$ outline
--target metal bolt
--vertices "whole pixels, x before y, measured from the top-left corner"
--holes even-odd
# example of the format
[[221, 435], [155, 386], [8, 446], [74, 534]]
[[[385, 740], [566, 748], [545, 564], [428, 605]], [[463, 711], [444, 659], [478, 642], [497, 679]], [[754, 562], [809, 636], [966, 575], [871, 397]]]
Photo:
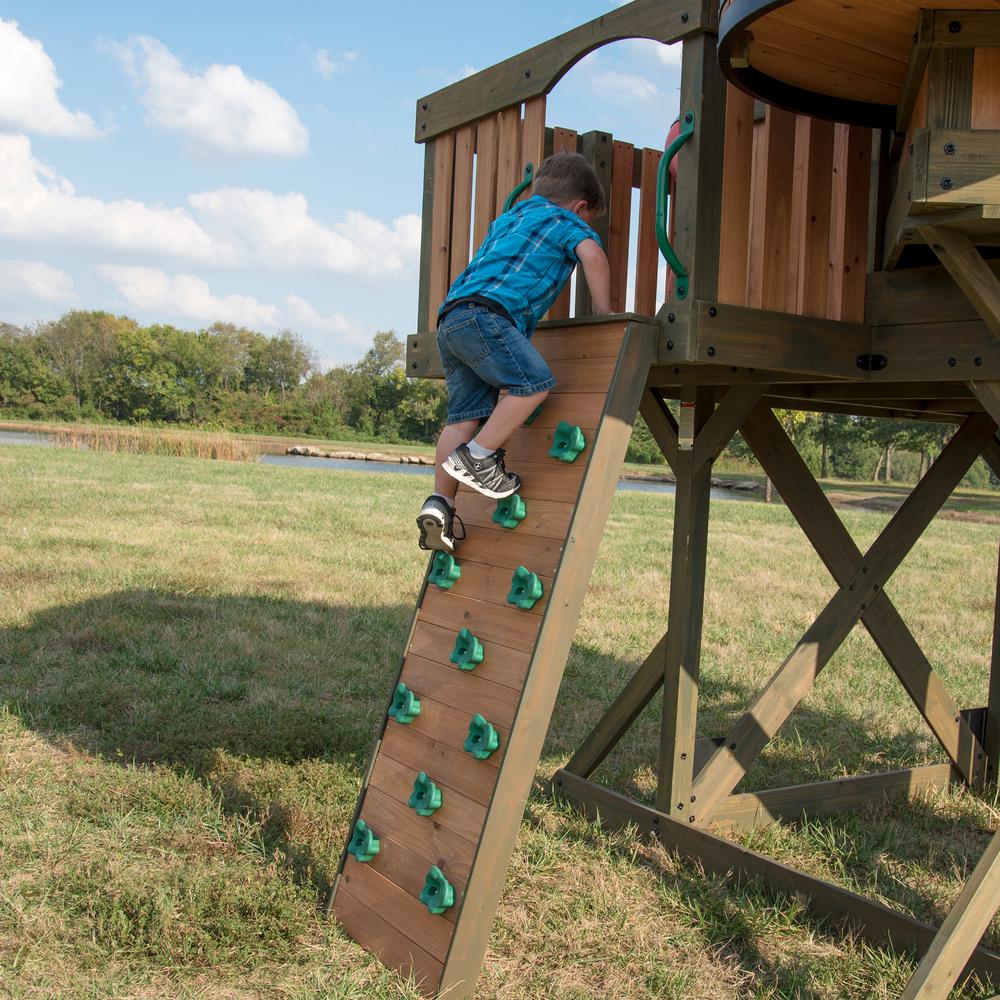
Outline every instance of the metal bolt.
[[951, 142], [947, 142], [944, 146], [944, 150], [945, 154], [950, 156], [955, 154], [957, 151], [957, 147], [955, 143]]
[[709, 310], [709, 315], [712, 319], [718, 316], [717, 308], [711, 306]]
[[962, 28], [962, 23], [956, 20], [949, 22], [948, 29], [950, 33], [955, 34], [961, 32]]
[[672, 313], [669, 313], [667, 318], [669, 323], [674, 323], [676, 318], [674, 313], [670, 312]]
[[860, 610], [864, 612], [867, 608], [867, 603], [862, 603], [860, 606]]
[[950, 177], [946, 177], [941, 179], [940, 186], [945, 190], [950, 190], [954, 187], [953, 181]]
[[982, 358], [980, 357], [975, 357], [974, 360], [974, 364], [977, 368], [978, 367], [982, 365]]
[[692, 795], [690, 799], [691, 803], [697, 802], [696, 801], [696, 796], [694, 795]]
[[530, 79], [531, 75], [531, 70], [530, 69], [524, 71], [524, 75], [526, 79]]
[[731, 743], [729, 747], [730, 751], [735, 751], [737, 746], [736, 743]]
[[694, 117], [693, 113], [689, 111], [685, 113], [684, 119], [685, 123], [689, 125], [693, 123]]
[[948, 365], [951, 367], [955, 367], [957, 364], [957, 359], [953, 357], [952, 357], [948, 359]]
[[956, 715], [954, 719], [955, 722], [958, 723], [960, 722], [960, 716], [958, 715]]
[[672, 351], [674, 347], [674, 344], [672, 340], [668, 340], [666, 344], [666, 347], [668, 351]]
[[716, 349], [712, 346], [707, 347], [707, 355], [710, 357], [714, 357], [716, 353]]
[[694, 823], [696, 818], [694, 815], [690, 815], [692, 816], [689, 816], [689, 823]]
[[684, 803], [683, 802], [679, 802], [677, 806], [678, 810], [683, 810]]
[[426, 123], [422, 123], [421, 126], [421, 130], [426, 131]]
[[681, 19], [682, 23], [688, 23], [689, 19], [689, 15], [686, 11], [681, 14]]
[[680, 756], [681, 760], [686, 760], [688, 756], [686, 752], [682, 752]]
[[425, 102], [421, 104], [421, 109], [425, 111], [428, 110], [428, 104]]

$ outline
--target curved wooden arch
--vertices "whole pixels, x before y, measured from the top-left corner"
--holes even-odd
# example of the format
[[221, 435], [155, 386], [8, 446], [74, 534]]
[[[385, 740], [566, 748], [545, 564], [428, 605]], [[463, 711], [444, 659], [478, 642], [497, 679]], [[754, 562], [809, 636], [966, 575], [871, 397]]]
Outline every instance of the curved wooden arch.
[[611, 42], [635, 38], [649, 39], [668, 44], [715, 27], [717, 3], [707, 0], [695, 4], [689, 0], [636, 0], [628, 4], [480, 72], [418, 100], [415, 138], [419, 144], [490, 114], [548, 93], [569, 70], [586, 55]]

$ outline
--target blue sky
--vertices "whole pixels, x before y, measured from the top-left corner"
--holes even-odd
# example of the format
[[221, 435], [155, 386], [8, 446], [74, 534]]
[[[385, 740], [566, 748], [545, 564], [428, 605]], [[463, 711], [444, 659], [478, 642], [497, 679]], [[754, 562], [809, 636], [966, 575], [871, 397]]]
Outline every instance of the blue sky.
[[[413, 141], [415, 99], [618, 6], [609, 0], [538, 4], [498, 14], [494, 5], [447, 2], [361, 4], [208, 0], [165, 4], [8, 0], [0, 4], [0, 319], [24, 325], [52, 318], [71, 308], [103, 308], [139, 319], [196, 328], [220, 318], [270, 332], [289, 326], [308, 340], [325, 366], [358, 358], [377, 329], [410, 333], [415, 318], [422, 151]], [[622, 42], [602, 49], [574, 68], [549, 97], [548, 122], [584, 131], [598, 127], [639, 145], [660, 146], [677, 109], [680, 52], [649, 42]]]

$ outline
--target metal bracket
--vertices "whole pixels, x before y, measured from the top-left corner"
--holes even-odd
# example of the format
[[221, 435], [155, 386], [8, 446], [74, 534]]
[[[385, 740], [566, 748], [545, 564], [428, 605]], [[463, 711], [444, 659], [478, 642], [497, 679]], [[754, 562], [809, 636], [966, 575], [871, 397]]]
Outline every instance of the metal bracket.
[[886, 368], [888, 364], [888, 359], [885, 355], [877, 354], [861, 354], [857, 356], [857, 366], [860, 370], [871, 372], [876, 371], [880, 371]]

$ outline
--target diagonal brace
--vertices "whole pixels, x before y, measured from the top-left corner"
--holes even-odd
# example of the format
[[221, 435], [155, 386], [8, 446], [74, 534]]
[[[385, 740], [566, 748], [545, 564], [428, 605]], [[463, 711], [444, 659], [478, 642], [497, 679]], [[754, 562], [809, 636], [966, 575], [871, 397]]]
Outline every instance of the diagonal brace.
[[753, 703], [748, 712], [735, 724], [724, 742], [699, 773], [693, 788], [697, 799], [696, 822], [707, 823], [723, 800], [729, 795], [811, 687], [815, 679], [865, 611], [881, 596], [883, 587], [992, 436], [995, 428], [991, 417], [976, 414], [967, 419], [867, 553], [854, 574], [832, 598]]
[[[837, 584], [843, 586], [853, 576], [862, 560], [861, 552], [770, 409], [760, 406], [742, 427], [744, 437]], [[983, 750], [951, 697], [887, 595], [883, 592], [862, 616], [862, 621], [932, 730], [968, 784], [983, 774]]]
[[646, 387], [641, 397], [640, 412], [650, 430], [653, 437], [673, 471], [677, 469], [678, 435], [678, 425], [662, 398], [652, 387]]
[[1000, 381], [986, 381], [978, 380], [967, 383], [970, 389], [979, 401], [985, 410], [993, 419], [996, 423], [1000, 424]]

